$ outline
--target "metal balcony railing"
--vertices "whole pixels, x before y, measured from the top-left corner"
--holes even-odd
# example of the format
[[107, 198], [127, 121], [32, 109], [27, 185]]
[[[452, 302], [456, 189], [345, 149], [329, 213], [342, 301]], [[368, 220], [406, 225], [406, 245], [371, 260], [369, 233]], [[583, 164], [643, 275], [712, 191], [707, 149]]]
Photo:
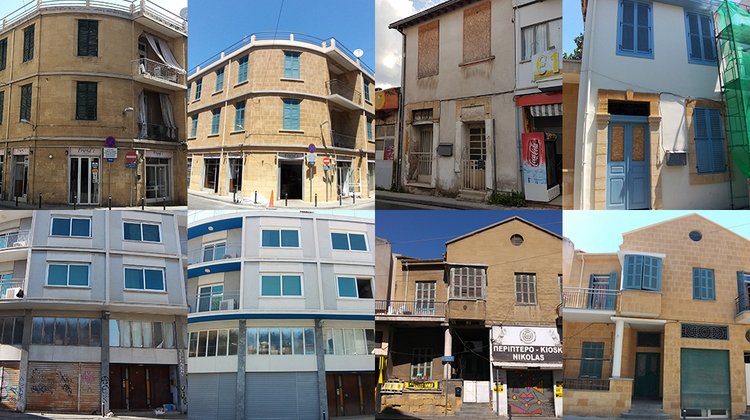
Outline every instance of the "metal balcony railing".
[[609, 379], [600, 379], [578, 378], [564, 378], [563, 384], [564, 388], [578, 390], [597, 390], [608, 391], [610, 387], [610, 383]]
[[356, 136], [352, 136], [332, 131], [331, 130], [331, 135], [333, 146], [336, 147], [351, 149], [356, 149]]
[[141, 138], [146, 139], [164, 141], [176, 141], [178, 138], [178, 128], [170, 128], [161, 124], [143, 123], [139, 123], [139, 134]]
[[563, 287], [563, 307], [566, 309], [579, 309], [602, 310], [615, 310], [617, 305], [617, 301], [620, 294], [618, 290]]
[[443, 318], [445, 315], [446, 302], [416, 301], [404, 301], [382, 300], [376, 300], [375, 305], [375, 312], [376, 316], [411, 317], [428, 317]]
[[0, 250], [9, 248], [24, 247], [28, 246], [29, 242], [29, 231], [19, 231], [10, 233], [0, 234]]
[[207, 262], [238, 258], [241, 256], [241, 243], [223, 243], [225, 245], [222, 247], [222, 243], [217, 243], [202, 247], [201, 249], [190, 250], [188, 254], [188, 264], [197, 264]]
[[42, 0], [36, 0], [17, 9], [4, 16], [0, 22], [0, 30], [4, 31], [10, 27], [21, 23], [44, 9], [56, 9], [70, 11], [95, 12], [132, 18], [144, 16], [154, 20], [176, 31], [187, 33], [187, 20], [176, 14], [148, 0]]
[[186, 85], [186, 75], [179, 71], [160, 62], [144, 58], [136, 59], [135, 61], [137, 65], [137, 74], [181, 85]]
[[[23, 297], [24, 293], [19, 293], [17, 289], [22, 289], [24, 284], [24, 278], [6, 278], [4, 279], [0, 279], [0, 300], [11, 299], [19, 299]], [[17, 296], [21, 294], [22, 296]]]
[[218, 311], [237, 310], [239, 307], [240, 296], [239, 292], [226, 292], [219, 294], [195, 294], [190, 297], [189, 302], [189, 313], [212, 312]]
[[748, 296], [740, 296], [735, 299], [735, 314], [738, 315], [743, 312], [750, 310], [750, 305], [749, 301]]
[[333, 79], [325, 82], [328, 95], [339, 95], [355, 103], [356, 104], [361, 105], [361, 93], [346, 83], [344, 80]]

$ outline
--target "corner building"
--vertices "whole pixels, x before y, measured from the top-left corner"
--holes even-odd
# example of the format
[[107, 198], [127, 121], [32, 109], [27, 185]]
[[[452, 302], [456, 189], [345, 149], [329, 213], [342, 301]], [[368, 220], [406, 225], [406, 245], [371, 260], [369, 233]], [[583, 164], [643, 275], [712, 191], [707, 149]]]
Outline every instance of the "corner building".
[[322, 419], [331, 417], [369, 415], [375, 411], [374, 336], [374, 220], [305, 213], [243, 212], [192, 222], [189, 229], [188, 299], [190, 303], [188, 370], [192, 390], [189, 394], [191, 419]]
[[3, 211], [0, 224], [0, 374], [4, 386], [0, 408], [13, 411], [71, 412], [84, 413], [152, 409], [170, 403], [183, 412], [187, 408], [186, 391], [185, 341], [187, 309], [184, 284], [186, 219], [184, 215], [165, 212], [96, 211]]
[[200, 67], [189, 78], [189, 190], [231, 197], [236, 192], [238, 198], [261, 202], [281, 199], [335, 201], [339, 196], [372, 197], [375, 189], [375, 168], [374, 107], [375, 91], [374, 72], [334, 38], [321, 40], [300, 34], [277, 34], [259, 33], [244, 39], [204, 67]]
[[[0, 28], [0, 191], [2, 199], [33, 203], [106, 206], [110, 195], [114, 206], [136, 206], [143, 198], [148, 203], [186, 205], [185, 168], [185, 105], [186, 21], [148, 1], [129, 2], [117, 0], [93, 3], [77, 0], [61, 6], [51, 1], [34, 2], [29, 11], [19, 10], [3, 18]], [[128, 152], [132, 153], [133, 163], [125, 163]]]

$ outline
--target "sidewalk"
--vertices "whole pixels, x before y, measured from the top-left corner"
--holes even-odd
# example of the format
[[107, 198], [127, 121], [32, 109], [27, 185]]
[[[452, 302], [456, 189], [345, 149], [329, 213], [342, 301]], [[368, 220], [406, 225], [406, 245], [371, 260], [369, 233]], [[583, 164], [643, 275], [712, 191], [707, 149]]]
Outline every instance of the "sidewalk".
[[[378, 190], [376, 194], [377, 201], [385, 201], [397, 203], [414, 204], [441, 207], [452, 209], [479, 210], [498, 210], [502, 209], [515, 208], [489, 204], [485, 202], [475, 202], [458, 200], [454, 198], [392, 192], [388, 191]], [[539, 209], [562, 210], [561, 206], [548, 203], [527, 202], [527, 209]], [[555, 199], [553, 203], [559, 200]]]
[[[318, 201], [317, 206], [312, 202], [300, 200], [288, 200], [288, 206], [284, 199], [279, 200], [274, 199], [274, 208], [285, 209], [355, 209], [375, 209], [375, 199], [371, 198], [358, 198], [346, 197], [341, 200], [341, 205], [338, 200], [334, 201]], [[214, 194], [190, 191], [188, 195], [188, 207], [191, 209], [204, 209], [205, 206], [196, 206], [191, 203], [191, 199], [196, 198], [200, 199], [195, 201], [212, 202], [219, 208], [270, 209], [267, 204], [259, 200], [257, 205], [250, 199], [245, 198], [241, 203], [233, 203], [233, 196], [222, 196]]]
[[[29, 204], [21, 202], [16, 205], [15, 201], [0, 200], [0, 209], [11, 210], [38, 210], [39, 208], [38, 204]], [[42, 203], [41, 210], [66, 209], [73, 209], [73, 205], [57, 204], [48, 204]], [[107, 207], [89, 206], [77, 205], [76, 210], [107, 209]], [[160, 203], [159, 205], [151, 204], [145, 206], [144, 210], [162, 210], [165, 208]], [[141, 210], [141, 206], [133, 206], [131, 207], [112, 207], [112, 210]], [[165, 210], [187, 210], [188, 206], [173, 206], [167, 205]]]
[[40, 420], [44, 419], [57, 420], [78, 420], [113, 419], [132, 420], [155, 419], [166, 419], [170, 420], [175, 419], [187, 419], [187, 415], [182, 413], [172, 412], [157, 417], [151, 409], [150, 411], [128, 412], [124, 412], [121, 414], [114, 413], [115, 415], [111, 417], [103, 417], [100, 415], [49, 413], [30, 412], [20, 413], [8, 411], [0, 411], [0, 419], [17, 420]]

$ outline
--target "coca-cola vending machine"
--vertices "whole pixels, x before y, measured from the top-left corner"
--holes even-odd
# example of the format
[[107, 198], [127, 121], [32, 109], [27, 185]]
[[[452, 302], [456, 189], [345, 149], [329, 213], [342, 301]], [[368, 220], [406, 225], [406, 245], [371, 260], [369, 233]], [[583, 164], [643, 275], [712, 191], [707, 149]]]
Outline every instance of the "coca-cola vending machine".
[[545, 133], [542, 132], [522, 133], [522, 165], [524, 184], [525, 198], [530, 201], [534, 201], [549, 202], [560, 194], [560, 188], [555, 171], [555, 148], [554, 139], [549, 138]]

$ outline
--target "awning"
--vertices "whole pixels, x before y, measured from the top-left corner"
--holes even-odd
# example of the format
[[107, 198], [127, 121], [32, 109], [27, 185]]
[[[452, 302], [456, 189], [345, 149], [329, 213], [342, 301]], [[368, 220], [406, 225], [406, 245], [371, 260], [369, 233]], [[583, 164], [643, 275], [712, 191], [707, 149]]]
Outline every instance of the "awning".
[[543, 93], [519, 96], [515, 98], [515, 104], [520, 107], [527, 106], [539, 105], [556, 104], [562, 104], [563, 100], [562, 92], [556, 92], [554, 93]]
[[563, 116], [562, 104], [549, 104], [547, 105], [535, 105], [529, 107], [532, 117], [544, 117]]
[[164, 40], [148, 33], [143, 33], [152, 49], [162, 61], [166, 65], [183, 74], [187, 73], [179, 64], [171, 51], [168, 43]]

